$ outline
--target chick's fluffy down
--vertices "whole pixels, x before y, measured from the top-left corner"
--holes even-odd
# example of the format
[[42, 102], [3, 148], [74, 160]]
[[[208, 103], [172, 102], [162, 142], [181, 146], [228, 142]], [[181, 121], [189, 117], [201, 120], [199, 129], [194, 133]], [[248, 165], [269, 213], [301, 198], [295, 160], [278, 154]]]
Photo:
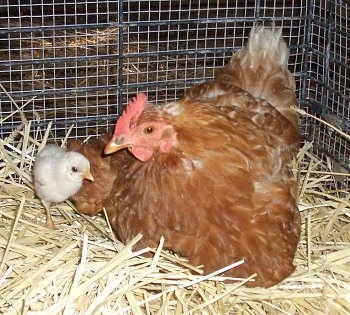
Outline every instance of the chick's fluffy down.
[[84, 178], [90, 178], [90, 164], [87, 158], [76, 152], [68, 152], [56, 145], [48, 145], [37, 155], [34, 167], [34, 187], [39, 198], [46, 203], [57, 202], [61, 202], [67, 199], [76, 193], [82, 185]]

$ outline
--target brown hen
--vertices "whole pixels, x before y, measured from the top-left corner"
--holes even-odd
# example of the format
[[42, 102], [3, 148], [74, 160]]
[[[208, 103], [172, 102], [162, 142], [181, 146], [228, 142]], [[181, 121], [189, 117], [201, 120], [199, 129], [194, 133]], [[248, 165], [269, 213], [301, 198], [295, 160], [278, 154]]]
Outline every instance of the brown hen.
[[[165, 247], [189, 259], [193, 265], [202, 265], [206, 274], [244, 258], [244, 264], [226, 272], [225, 276], [246, 277], [256, 273], [255, 282], [247, 282], [248, 286], [272, 286], [290, 275], [294, 271], [293, 261], [300, 234], [300, 215], [295, 201], [296, 183], [292, 177], [289, 165], [299, 146], [299, 140], [296, 115], [291, 107], [296, 105], [294, 80], [287, 68], [288, 50], [279, 30], [257, 27], [252, 30], [247, 46], [233, 56], [229, 64], [218, 73], [216, 79], [193, 87], [178, 101], [159, 106], [148, 104], [145, 94], [140, 94], [131, 101], [118, 121], [112, 138], [105, 148], [107, 154], [126, 148], [135, 156], [127, 155], [124, 150], [111, 155], [109, 162], [106, 158], [94, 162], [94, 156], [89, 157], [89, 145], [84, 153], [90, 160], [95, 181], [83, 185], [96, 185], [99, 181], [95, 168], [106, 166], [106, 174], [100, 176], [106, 180], [106, 192], [97, 203], [85, 196], [88, 203], [98, 211], [98, 207], [105, 206], [111, 223], [120, 239], [127, 243], [140, 232], [144, 235], [138, 246], [157, 246], [160, 237], [165, 236]], [[85, 212], [82, 204], [76, 203], [78, 210]]]

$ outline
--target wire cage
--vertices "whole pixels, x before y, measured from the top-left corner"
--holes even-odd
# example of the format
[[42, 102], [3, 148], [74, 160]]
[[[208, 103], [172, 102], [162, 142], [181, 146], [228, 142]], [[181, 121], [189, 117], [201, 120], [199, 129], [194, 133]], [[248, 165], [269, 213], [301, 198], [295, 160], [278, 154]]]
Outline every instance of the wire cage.
[[[289, 66], [297, 82], [297, 91], [300, 107], [346, 132], [350, 131], [349, 108], [350, 82], [350, 36], [349, 27], [350, 3], [340, 0], [280, 0], [191, 0], [187, 1], [163, 0], [154, 1], [148, 0], [103, 1], [91, 0], [20, 0], [16, 1], [2, 0], [0, 8], [0, 80], [2, 87], [0, 94], [0, 133], [3, 138], [20, 125], [23, 115], [35, 125], [44, 127], [53, 120], [52, 138], [60, 138], [74, 125], [70, 137], [96, 136], [104, 132], [114, 123], [127, 99], [139, 91], [147, 92], [150, 101], [161, 103], [178, 98], [186, 88], [215, 76], [215, 69], [224, 66], [232, 54], [243, 46], [254, 23], [273, 24], [283, 27], [283, 34], [290, 48]], [[303, 117], [300, 126], [303, 140], [313, 141], [315, 153], [332, 162], [336, 170], [350, 171], [350, 164], [348, 140], [317, 121]], [[19, 110], [9, 96], [18, 104]]]

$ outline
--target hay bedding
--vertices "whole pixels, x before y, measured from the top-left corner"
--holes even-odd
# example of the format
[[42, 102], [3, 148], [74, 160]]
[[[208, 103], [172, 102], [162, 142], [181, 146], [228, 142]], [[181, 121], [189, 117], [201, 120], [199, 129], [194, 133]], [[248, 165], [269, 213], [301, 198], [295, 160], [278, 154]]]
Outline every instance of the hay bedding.
[[[23, 116], [23, 123], [7, 138], [0, 141], [0, 313], [7, 314], [346, 314], [350, 312], [350, 234], [349, 223], [350, 194], [346, 191], [326, 191], [324, 187], [344, 174], [332, 173], [326, 165], [311, 154], [312, 146], [309, 142], [300, 150], [294, 166], [294, 170], [300, 184], [299, 202], [303, 220], [301, 241], [295, 258], [296, 270], [294, 274], [279, 285], [269, 289], [246, 288], [241, 285], [250, 279], [237, 280], [231, 283], [223, 283], [219, 276], [204, 277], [194, 272], [200, 270], [188, 265], [186, 261], [162, 250], [163, 239], [155, 250], [147, 248], [138, 252], [133, 252], [132, 247], [142, 236], [137, 237], [126, 246], [116, 240], [104, 216], [89, 217], [78, 214], [68, 201], [52, 207], [53, 218], [59, 228], [53, 231], [43, 228], [45, 217], [43, 207], [33, 193], [31, 171], [35, 155], [50, 137], [50, 124], [45, 132], [39, 129], [34, 130]], [[145, 258], [143, 254], [150, 251], [154, 253], [154, 258]], [[234, 262], [233, 267], [243, 262]], [[60, 139], [63, 145], [66, 139]]]

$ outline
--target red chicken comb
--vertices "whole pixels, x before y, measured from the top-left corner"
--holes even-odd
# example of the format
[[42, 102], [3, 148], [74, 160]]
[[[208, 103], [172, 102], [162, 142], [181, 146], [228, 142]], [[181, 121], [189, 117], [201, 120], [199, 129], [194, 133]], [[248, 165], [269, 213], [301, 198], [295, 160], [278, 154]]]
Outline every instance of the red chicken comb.
[[135, 96], [135, 97], [131, 99], [120, 117], [117, 121], [115, 126], [115, 130], [114, 135], [122, 134], [124, 131], [129, 130], [131, 121], [136, 121], [141, 114], [144, 109], [145, 109], [147, 102], [147, 97], [144, 93], [140, 93]]

